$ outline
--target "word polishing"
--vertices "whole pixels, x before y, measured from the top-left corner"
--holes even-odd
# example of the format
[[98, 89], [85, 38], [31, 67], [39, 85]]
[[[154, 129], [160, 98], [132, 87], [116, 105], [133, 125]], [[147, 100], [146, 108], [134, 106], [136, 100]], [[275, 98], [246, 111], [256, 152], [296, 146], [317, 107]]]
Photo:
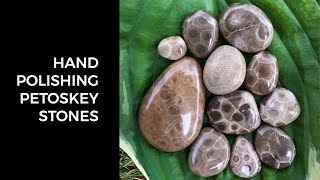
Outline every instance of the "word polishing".
[[[24, 84], [28, 86], [64, 86], [62, 87], [71, 86], [76, 86], [80, 87], [93, 86], [98, 86], [98, 75], [56, 75], [50, 76], [52, 75], [43, 76], [47, 78], [45, 78], [41, 75], [38, 76], [34, 75], [17, 75], [17, 86]], [[99, 93], [65, 93], [67, 92], [59, 93], [24, 93], [20, 93], [20, 104], [96, 104]], [[44, 122], [49, 122], [58, 121], [62, 122], [66, 121], [87, 122], [94, 122], [98, 120], [98, 110], [78, 110], [74, 111], [68, 110], [69, 111], [61, 110], [41, 110], [39, 113], [39, 121]], [[54, 57], [54, 69], [58, 68], [62, 69], [73, 68], [75, 69], [80, 68], [94, 68], [98, 67], [99, 62], [97, 58], [92, 57], [88, 57], [72, 59], [71, 57], [67, 58], [62, 57], [60, 58]]]

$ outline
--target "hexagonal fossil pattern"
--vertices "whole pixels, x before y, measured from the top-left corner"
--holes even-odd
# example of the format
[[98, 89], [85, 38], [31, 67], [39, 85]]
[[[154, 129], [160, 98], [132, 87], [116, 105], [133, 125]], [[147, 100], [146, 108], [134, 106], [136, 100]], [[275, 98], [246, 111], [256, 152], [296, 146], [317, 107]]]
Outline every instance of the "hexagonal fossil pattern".
[[235, 175], [236, 175], [243, 178], [250, 178], [255, 176], [260, 172], [261, 168], [261, 164], [258, 156], [253, 146], [248, 139], [242, 136], [238, 136], [235, 140], [234, 144], [233, 144], [231, 156], [230, 161], [230, 166]]
[[203, 58], [209, 55], [213, 50], [216, 45], [218, 38], [219, 29], [218, 28], [218, 24], [215, 18], [208, 13], [200, 10], [193, 13], [187, 17], [185, 18], [182, 29], [183, 35], [184, 38], [189, 49], [195, 57]]
[[199, 176], [207, 177], [215, 175], [219, 173], [224, 170], [227, 165], [229, 161], [230, 155], [230, 147], [227, 138], [221, 133], [210, 127], [205, 127], [207, 128], [202, 129], [199, 135], [196, 140], [192, 145], [189, 153], [188, 162], [190, 170]]
[[263, 11], [259, 8], [251, 4], [235, 3], [225, 9], [223, 13], [220, 15], [219, 24], [220, 31], [227, 41], [231, 44], [236, 47], [240, 50], [246, 52], [257, 52], [266, 49], [270, 44], [273, 38], [273, 27], [271, 22]]
[[181, 37], [177, 36], [173, 36], [166, 38], [161, 41], [158, 46], [158, 51], [159, 55], [165, 58], [172, 60], [177, 60], [183, 57], [186, 53], [187, 49], [186, 45], [184, 41]]
[[207, 114], [209, 118], [211, 125], [216, 129], [222, 132], [230, 134], [245, 134], [254, 130], [259, 127], [261, 121], [259, 115], [258, 109], [255, 100], [252, 95], [252, 94], [246, 91], [241, 90], [237, 90], [233, 92], [222, 96], [215, 96], [209, 103], [207, 109]]
[[272, 92], [276, 87], [276, 85], [278, 81], [278, 66], [276, 57], [274, 55], [267, 51], [262, 51], [253, 56], [247, 69], [245, 81], [247, 85], [251, 92], [252, 92], [259, 95], [265, 95]]
[[271, 125], [276, 127], [286, 125], [294, 121], [299, 116], [300, 112], [300, 106], [296, 98], [292, 92], [284, 88], [276, 88], [272, 93], [262, 99], [260, 106], [260, 115], [262, 120], [267, 123]]
[[183, 149], [190, 145], [196, 138], [200, 132], [203, 120], [204, 106], [204, 88], [201, 78], [201, 68], [195, 59], [188, 57], [183, 57], [183, 58], [173, 63], [161, 74], [150, 88], [144, 97], [139, 109], [139, 124], [142, 134], [151, 145], [163, 151], [170, 152], [178, 151]]
[[296, 152], [295, 146], [293, 142], [289, 136], [283, 131], [279, 128], [273, 127], [266, 125], [262, 125], [264, 126], [259, 127], [256, 133], [255, 140], [255, 147], [258, 154], [262, 162], [269, 166], [277, 169], [281, 169], [286, 167], [288, 166], [293, 162]]

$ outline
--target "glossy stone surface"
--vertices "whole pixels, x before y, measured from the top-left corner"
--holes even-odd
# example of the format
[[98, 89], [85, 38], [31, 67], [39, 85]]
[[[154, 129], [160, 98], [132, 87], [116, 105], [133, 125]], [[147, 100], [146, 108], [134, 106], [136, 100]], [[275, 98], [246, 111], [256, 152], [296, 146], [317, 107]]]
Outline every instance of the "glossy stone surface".
[[187, 48], [186, 44], [182, 38], [178, 36], [173, 36], [166, 38], [161, 41], [160, 42], [158, 46], [158, 51], [159, 55], [165, 58], [172, 60], [177, 60], [181, 58], [186, 54]]
[[224, 133], [231, 134], [245, 134], [254, 130], [259, 127], [261, 121], [259, 115], [258, 109], [254, 98], [251, 93], [241, 90], [237, 90], [233, 92], [222, 96], [216, 96], [212, 99], [210, 101], [207, 107], [207, 116], [208, 114], [210, 124], [217, 130]]
[[220, 31], [226, 40], [232, 45], [236, 47], [243, 52], [247, 52], [251, 53], [260, 51], [266, 49], [270, 45], [273, 38], [274, 30], [271, 22], [264, 12], [256, 6], [250, 4], [236, 3], [230, 6], [224, 10], [224, 12], [220, 15], [219, 24]]
[[183, 24], [182, 29], [183, 37], [185, 40], [188, 48], [195, 57], [202, 58], [206, 57], [212, 52], [216, 45], [218, 40], [219, 32], [218, 24], [216, 19], [208, 13], [203, 11], [199, 10], [186, 17]]
[[250, 63], [247, 68], [247, 72], [245, 80], [246, 83], [251, 92], [252, 92], [259, 95], [265, 95], [271, 93], [276, 87], [276, 85], [278, 81], [278, 75], [279, 73], [277, 60], [275, 56], [271, 53], [267, 51], [262, 51], [253, 56], [253, 57], [250, 62]]
[[221, 133], [215, 130], [214, 128], [207, 127], [203, 129], [202, 128], [201, 132], [196, 140], [192, 145], [189, 153], [188, 162], [190, 170], [199, 176], [206, 177], [215, 175], [223, 171], [227, 165], [229, 161], [230, 155], [230, 147], [228, 141], [225, 136]]
[[242, 136], [237, 136], [233, 145], [232, 150], [230, 161], [230, 166], [234, 174], [240, 177], [245, 178], [250, 178], [255, 176], [260, 172], [261, 168], [261, 163], [259, 158], [253, 146], [248, 139]]
[[255, 147], [258, 154], [262, 162], [269, 166], [277, 169], [281, 169], [289, 166], [293, 161], [296, 154], [296, 151], [295, 146], [292, 140], [284, 131], [279, 128], [273, 127], [266, 125], [262, 125], [264, 126], [259, 127], [256, 133], [255, 140]]
[[139, 114], [139, 125], [143, 135], [151, 145], [163, 151], [170, 152], [178, 151], [183, 149], [192, 143], [200, 132], [203, 120], [204, 108], [204, 89], [201, 77], [201, 68], [195, 59], [188, 57], [183, 57], [166, 68], [162, 74], [157, 79], [148, 91], [141, 102]]
[[245, 78], [246, 72], [246, 65], [245, 60], [243, 56], [239, 50], [231, 46], [227, 45], [223, 45], [216, 49], [208, 58], [204, 68], [203, 74], [203, 78], [205, 85], [208, 90], [214, 94], [219, 95], [223, 95], [234, 91], [240, 87], [243, 82]]
[[290, 91], [284, 88], [276, 88], [272, 93], [262, 99], [260, 106], [260, 115], [262, 120], [268, 124], [278, 127], [279, 126], [283, 126], [288, 124], [292, 122], [297, 119], [300, 114], [300, 106], [294, 94]]

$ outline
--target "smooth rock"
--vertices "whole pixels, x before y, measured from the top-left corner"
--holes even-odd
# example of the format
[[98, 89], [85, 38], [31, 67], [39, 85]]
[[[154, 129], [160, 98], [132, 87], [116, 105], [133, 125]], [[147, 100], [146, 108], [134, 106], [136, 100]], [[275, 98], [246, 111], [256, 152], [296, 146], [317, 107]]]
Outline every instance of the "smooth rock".
[[251, 53], [260, 51], [266, 49], [271, 43], [273, 38], [274, 32], [273, 27], [271, 22], [264, 12], [259, 8], [251, 4], [235, 3], [225, 9], [224, 12], [220, 15], [219, 24], [220, 31], [224, 37], [228, 42], [242, 51]]
[[246, 64], [245, 60], [243, 56], [239, 50], [231, 46], [227, 45], [223, 45], [216, 49], [209, 57], [205, 65], [203, 73], [203, 77], [204, 83], [207, 89], [214, 94], [219, 95], [223, 95], [234, 91], [239, 88], [244, 81], [246, 73]]
[[231, 134], [245, 134], [254, 130], [259, 127], [261, 122], [257, 106], [254, 98], [251, 93], [241, 90], [237, 90], [233, 92], [222, 96], [216, 96], [212, 99], [210, 101], [207, 107], [207, 116], [208, 114], [210, 124], [217, 130], [224, 133]]
[[292, 140], [284, 131], [279, 128], [273, 127], [266, 125], [262, 125], [264, 126], [259, 127], [256, 133], [255, 138], [255, 148], [259, 156], [260, 160], [264, 163], [269, 166], [277, 169], [281, 169], [289, 166], [293, 161], [296, 154], [296, 151], [295, 146]]
[[167, 38], [166, 38], [161, 41], [158, 46], [158, 51], [159, 55], [167, 59], [172, 60], [177, 60], [181, 58], [186, 54], [187, 48], [186, 44], [182, 38], [178, 36], [172, 36]]
[[195, 57], [202, 58], [206, 57], [212, 52], [216, 45], [218, 40], [219, 32], [218, 24], [216, 19], [208, 13], [201, 10], [198, 10], [185, 18], [182, 28], [183, 37], [185, 40], [188, 48]]
[[292, 122], [297, 119], [300, 114], [300, 106], [294, 94], [290, 91], [284, 88], [276, 88], [273, 92], [262, 99], [260, 106], [260, 115], [262, 120], [268, 124], [277, 127], [286, 125]]
[[183, 57], [166, 68], [162, 74], [157, 79], [145, 95], [140, 106], [139, 117], [139, 125], [143, 135], [151, 145], [163, 151], [170, 152], [178, 151], [183, 149], [192, 143], [200, 132], [203, 120], [204, 108], [204, 89], [201, 77], [201, 68], [195, 59], [188, 57]]
[[215, 130], [214, 128], [207, 127], [202, 129], [200, 134], [196, 140], [192, 145], [189, 154], [188, 161], [189, 167], [191, 171], [199, 176], [206, 177], [212, 176], [218, 174], [224, 170], [227, 165], [229, 161], [230, 155], [230, 147], [227, 138], [221, 133]]
[[261, 168], [261, 163], [259, 158], [253, 146], [248, 139], [242, 136], [238, 136], [235, 140], [234, 144], [233, 144], [231, 156], [230, 161], [230, 166], [234, 174], [242, 178], [250, 178], [255, 176], [260, 172]]
[[275, 56], [271, 53], [267, 51], [262, 51], [253, 56], [253, 57], [250, 62], [248, 67], [247, 68], [247, 72], [245, 80], [246, 83], [251, 92], [252, 92], [259, 95], [265, 95], [271, 93], [276, 87], [276, 85], [278, 81], [278, 75], [279, 73], [277, 60]]

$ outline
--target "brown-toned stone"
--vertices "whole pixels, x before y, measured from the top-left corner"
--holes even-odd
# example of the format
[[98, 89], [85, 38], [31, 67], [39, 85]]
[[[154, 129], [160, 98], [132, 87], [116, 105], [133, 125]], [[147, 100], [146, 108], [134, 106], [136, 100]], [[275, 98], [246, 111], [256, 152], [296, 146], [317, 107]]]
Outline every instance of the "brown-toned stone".
[[187, 47], [184, 41], [181, 37], [177, 36], [172, 36], [167, 38], [166, 38], [161, 41], [158, 46], [158, 51], [159, 55], [170, 60], [177, 60], [181, 58], [186, 54], [187, 48]]
[[221, 133], [215, 130], [214, 128], [207, 127], [203, 129], [202, 128], [201, 132], [194, 143], [192, 145], [189, 153], [188, 162], [190, 170], [199, 176], [206, 177], [212, 176], [217, 174], [223, 171], [227, 165], [229, 161], [230, 155], [230, 147], [227, 138]]
[[242, 136], [237, 136], [233, 145], [230, 160], [230, 166], [234, 174], [242, 178], [250, 178], [255, 176], [260, 172], [261, 168], [261, 163], [257, 154], [253, 146], [248, 139]]
[[246, 65], [245, 60], [243, 56], [239, 50], [234, 47], [227, 45], [223, 45], [216, 49], [209, 57], [205, 65], [203, 73], [203, 77], [204, 83], [207, 89], [214, 94], [219, 95], [223, 95], [234, 91], [240, 87], [243, 82], [245, 78], [246, 70]]
[[236, 47], [240, 50], [244, 52], [250, 52], [248, 53], [257, 52], [266, 49], [270, 45], [273, 38], [274, 30], [271, 22], [264, 12], [259, 8], [251, 4], [235, 3], [225, 9], [223, 13], [220, 15], [219, 24], [220, 31], [226, 40], [231, 44]]
[[[245, 134], [254, 130], [259, 127], [261, 122], [257, 106], [254, 98], [251, 93], [241, 90], [237, 90], [233, 92], [222, 96], [216, 96], [212, 99], [210, 101], [207, 107], [207, 116], [208, 114], [210, 124], [216, 129], [224, 133], [233, 134]], [[217, 102], [220, 104], [217, 106]]]
[[272, 93], [267, 96], [263, 98], [262, 102], [260, 105], [260, 115], [262, 120], [267, 123], [271, 125], [276, 127], [286, 125], [292, 122], [297, 119], [300, 114], [300, 106], [294, 94], [290, 91], [284, 88], [276, 88]]
[[204, 104], [204, 89], [201, 77], [201, 68], [195, 59], [188, 57], [184, 57], [169, 66], [157, 79], [145, 95], [141, 104], [139, 114], [139, 125], [142, 133], [149, 143], [155, 147], [163, 151], [170, 152], [178, 151], [183, 149], [192, 143], [196, 138], [200, 131], [203, 122]]
[[295, 146], [292, 140], [284, 131], [279, 128], [273, 127], [266, 125], [262, 125], [264, 126], [259, 127], [256, 133], [255, 138], [255, 147], [258, 154], [262, 162], [269, 166], [277, 169], [281, 169], [287, 167], [292, 164], [296, 154], [296, 151]]
[[207, 12], [205, 12], [201, 10], [199, 10], [186, 17], [183, 24], [182, 29], [183, 36], [186, 42], [188, 48], [195, 57], [203, 58], [206, 57], [212, 52], [216, 45], [218, 40], [219, 32], [218, 24], [215, 18]]
[[271, 93], [276, 87], [276, 85], [278, 81], [278, 75], [279, 73], [277, 60], [275, 56], [271, 53], [267, 51], [262, 51], [254, 55], [249, 64], [247, 68], [247, 72], [245, 80], [246, 83], [251, 92], [252, 92], [259, 95], [265, 95]]

